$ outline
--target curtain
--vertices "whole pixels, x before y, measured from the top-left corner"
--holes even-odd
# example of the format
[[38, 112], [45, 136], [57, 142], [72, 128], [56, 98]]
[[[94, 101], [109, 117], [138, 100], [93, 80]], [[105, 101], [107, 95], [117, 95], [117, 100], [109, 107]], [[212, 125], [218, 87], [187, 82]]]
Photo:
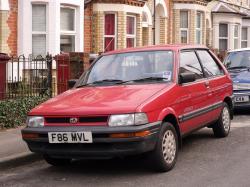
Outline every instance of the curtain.
[[105, 17], [105, 35], [115, 35], [115, 14], [106, 14]]

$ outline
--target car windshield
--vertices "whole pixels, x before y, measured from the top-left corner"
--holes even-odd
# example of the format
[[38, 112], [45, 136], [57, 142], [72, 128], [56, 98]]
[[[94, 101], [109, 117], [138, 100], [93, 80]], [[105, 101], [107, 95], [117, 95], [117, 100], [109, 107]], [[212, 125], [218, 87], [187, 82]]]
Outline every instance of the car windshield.
[[77, 87], [93, 84], [116, 84], [128, 82], [144, 81], [151, 82], [158, 81], [163, 81], [167, 82], [172, 80], [173, 64], [173, 51], [148, 51], [146, 52], [134, 52], [106, 55], [103, 56], [98, 60], [96, 62], [84, 78], [79, 83]]
[[241, 51], [237, 52], [231, 52], [226, 59], [224, 63], [228, 69], [246, 68], [250, 68], [250, 51]]

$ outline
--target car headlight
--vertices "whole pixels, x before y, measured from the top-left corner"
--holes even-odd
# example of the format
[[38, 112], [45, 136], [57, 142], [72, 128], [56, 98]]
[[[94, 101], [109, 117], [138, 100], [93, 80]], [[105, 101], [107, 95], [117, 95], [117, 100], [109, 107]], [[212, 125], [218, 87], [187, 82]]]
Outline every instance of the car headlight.
[[44, 127], [44, 117], [36, 116], [30, 116], [28, 117], [27, 118], [27, 126], [30, 127]]
[[250, 90], [250, 84], [248, 83], [233, 83], [233, 90]]
[[125, 126], [140, 125], [148, 123], [148, 119], [146, 114], [144, 113], [137, 113], [133, 114], [125, 114], [115, 115], [111, 115], [109, 119], [108, 125], [112, 127], [119, 126]]

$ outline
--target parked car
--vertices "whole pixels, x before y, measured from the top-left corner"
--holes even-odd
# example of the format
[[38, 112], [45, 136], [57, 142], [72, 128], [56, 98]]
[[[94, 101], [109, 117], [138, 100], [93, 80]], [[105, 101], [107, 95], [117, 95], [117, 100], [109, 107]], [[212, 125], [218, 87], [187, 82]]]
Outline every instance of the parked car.
[[89, 70], [82, 75], [73, 88], [33, 109], [28, 115], [26, 128], [22, 130], [22, 135], [31, 151], [42, 154], [47, 162], [56, 166], [70, 163], [74, 158], [119, 157], [147, 153], [148, 163], [160, 171], [169, 171], [174, 167], [183, 137], [203, 127], [212, 127], [215, 137], [226, 137], [229, 133], [233, 107], [232, 96], [233, 92], [232, 81], [225, 67], [206, 47], [194, 46], [170, 45], [129, 49], [111, 52], [101, 55], [92, 65]]
[[240, 49], [234, 50], [229, 52], [225, 59], [224, 63], [228, 70], [233, 80], [233, 89], [235, 105], [235, 108], [249, 108], [250, 106], [250, 48], [243, 48], [245, 49]]

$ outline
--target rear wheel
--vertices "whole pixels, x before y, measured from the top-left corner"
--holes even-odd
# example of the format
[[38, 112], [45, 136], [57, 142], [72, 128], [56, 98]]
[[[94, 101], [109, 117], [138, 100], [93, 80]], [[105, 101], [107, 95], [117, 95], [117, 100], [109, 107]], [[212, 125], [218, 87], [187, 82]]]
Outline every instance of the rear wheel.
[[150, 162], [157, 171], [164, 172], [171, 170], [174, 166], [176, 162], [178, 153], [178, 139], [176, 131], [174, 127], [171, 123], [163, 123], [159, 139], [156, 146], [155, 150], [148, 155], [150, 160]]
[[43, 156], [45, 161], [49, 164], [55, 166], [62, 166], [69, 165], [71, 163], [71, 159], [61, 158], [55, 158], [48, 155], [45, 155]]
[[215, 136], [221, 138], [228, 136], [229, 132], [230, 132], [231, 122], [230, 111], [228, 106], [225, 102], [223, 105], [223, 106], [220, 116], [219, 120], [212, 126], [213, 130]]

